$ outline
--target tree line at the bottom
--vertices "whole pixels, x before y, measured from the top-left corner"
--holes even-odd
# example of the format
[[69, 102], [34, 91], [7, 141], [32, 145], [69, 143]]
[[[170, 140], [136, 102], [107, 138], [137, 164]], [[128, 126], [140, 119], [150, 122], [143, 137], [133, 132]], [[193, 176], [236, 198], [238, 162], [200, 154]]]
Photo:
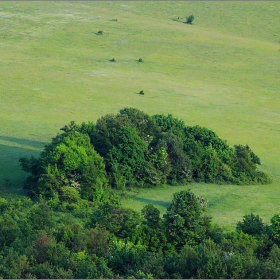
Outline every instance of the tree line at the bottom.
[[73, 202], [62, 202], [57, 198], [46, 200], [41, 197], [36, 201], [26, 198], [10, 201], [0, 198], [0, 277], [5, 278], [69, 279], [74, 278], [83, 279], [92, 278], [146, 278], [201, 278], [280, 278], [280, 215], [274, 215], [269, 225], [264, 224], [259, 216], [252, 214], [244, 216], [243, 220], [237, 223], [236, 230], [231, 232], [225, 232], [205, 214], [207, 202], [204, 198], [194, 195], [190, 190], [175, 193], [172, 201], [165, 214], [161, 217], [159, 210], [151, 204], [145, 205], [140, 213], [131, 209], [123, 207], [117, 197], [113, 197], [97, 206], [92, 202], [83, 199]]

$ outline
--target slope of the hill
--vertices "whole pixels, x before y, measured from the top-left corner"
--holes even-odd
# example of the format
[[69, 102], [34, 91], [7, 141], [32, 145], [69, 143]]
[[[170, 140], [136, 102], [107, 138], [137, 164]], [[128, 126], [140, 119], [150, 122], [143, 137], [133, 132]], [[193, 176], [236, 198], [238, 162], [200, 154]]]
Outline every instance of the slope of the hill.
[[[187, 125], [198, 125], [207, 127], [232, 144], [236, 143], [247, 144], [262, 158], [262, 169], [270, 174], [274, 181], [271, 186], [224, 189], [230, 200], [221, 199], [221, 186], [196, 186], [197, 192], [201, 189], [206, 198], [208, 190], [212, 216], [229, 221], [234, 214], [238, 220], [249, 211], [268, 217], [279, 210], [277, 199], [280, 180], [279, 169], [279, 120], [280, 108], [279, 89], [280, 55], [279, 20], [280, 2], [272, 2], [102, 2], [31, 2], [0, 2], [1, 42], [0, 124], [0, 190], [3, 195], [20, 195], [24, 175], [19, 169], [18, 158], [22, 156], [38, 155], [44, 144], [64, 125], [72, 120], [79, 122], [96, 119], [108, 113], [115, 113], [122, 107], [135, 107], [148, 113], [172, 114], [184, 120]], [[185, 17], [191, 14], [195, 16], [194, 25], [183, 24]], [[227, 209], [222, 217], [218, 217], [222, 209]], [[144, 90], [145, 96], [137, 94], [140, 90]], [[103, 35], [96, 35], [99, 30], [103, 31]], [[233, 213], [236, 205], [239, 213]], [[138, 62], [139, 57], [143, 59], [143, 63]], [[115, 57], [116, 63], [109, 62]]]

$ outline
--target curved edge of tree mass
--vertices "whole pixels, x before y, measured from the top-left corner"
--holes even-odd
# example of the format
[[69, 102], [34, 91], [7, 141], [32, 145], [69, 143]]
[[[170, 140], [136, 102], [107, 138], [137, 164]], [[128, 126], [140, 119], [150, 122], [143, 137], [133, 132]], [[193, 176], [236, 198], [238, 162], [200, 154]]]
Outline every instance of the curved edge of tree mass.
[[46, 145], [38, 158], [21, 158], [20, 163], [23, 170], [32, 174], [26, 180], [24, 187], [30, 197], [40, 195], [46, 198], [52, 198], [56, 196], [66, 200], [70, 197], [79, 197], [96, 202], [104, 200], [108, 194], [110, 189], [124, 189], [128, 187], [151, 187], [164, 184], [185, 184], [191, 182], [202, 182], [224, 184], [267, 184], [271, 182], [269, 175], [259, 170], [256, 166], [261, 164], [259, 157], [251, 150], [249, 146], [237, 145], [230, 147], [226, 141], [219, 138], [215, 132], [199, 126], [188, 126], [181, 120], [169, 115], [149, 115], [135, 108], [124, 108], [117, 114], [108, 114], [98, 119], [96, 123], [90, 122], [78, 125], [74, 122], [64, 126], [61, 133], [52, 139], [51, 143]]

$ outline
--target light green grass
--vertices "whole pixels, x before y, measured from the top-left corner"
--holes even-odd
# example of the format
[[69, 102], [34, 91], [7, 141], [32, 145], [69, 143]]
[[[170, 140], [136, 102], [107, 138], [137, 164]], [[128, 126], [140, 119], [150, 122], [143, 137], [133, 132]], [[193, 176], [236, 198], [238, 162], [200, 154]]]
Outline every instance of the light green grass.
[[[279, 2], [155, 2], [102, 2], [0, 2], [0, 56], [1, 60], [0, 107], [0, 193], [6, 196], [22, 196], [21, 187], [26, 175], [20, 169], [17, 159], [21, 156], [37, 155], [45, 143], [58, 133], [61, 127], [73, 120], [78, 123], [96, 120], [107, 113], [117, 113], [122, 107], [135, 107], [150, 114], [169, 113], [184, 120], [187, 125], [202, 125], [214, 131], [222, 138], [231, 144], [248, 144], [261, 159], [263, 170], [271, 174], [274, 180], [273, 184], [268, 186], [221, 186], [200, 184], [187, 186], [209, 199], [209, 213], [223, 225], [231, 227], [246, 214], [252, 211], [263, 216], [267, 222], [274, 213], [280, 212], [277, 200], [280, 181], [279, 139], [280, 95], [280, 67]], [[144, 198], [169, 203], [173, 192], [178, 189], [171, 187], [160, 191], [146, 190], [141, 194]], [[136, 198], [125, 203], [140, 209], [144, 202]], [[195, 16], [194, 25], [187, 25], [182, 22], [190, 13]], [[96, 35], [97, 30], [102, 30], [104, 35]], [[145, 96], [136, 94], [143, 89]], [[108, 62], [114, 57], [117, 63]], [[145, 63], [136, 62], [141, 57]]]
[[156, 206], [160, 211], [163, 216], [173, 197], [173, 193], [189, 189], [197, 195], [203, 196], [208, 202], [205, 214], [210, 215], [213, 219], [213, 221], [227, 230], [231, 230], [235, 228], [237, 222], [242, 220], [242, 217], [246, 214], [254, 213], [260, 215], [264, 222], [268, 224], [273, 214], [279, 212], [278, 199], [279, 199], [280, 191], [275, 185], [265, 186], [246, 186], [224, 185], [219, 186], [212, 184], [191, 184], [183, 186], [167, 186], [159, 187], [155, 189], [135, 190], [129, 191], [124, 201], [127, 207], [130, 207], [140, 211], [146, 203], [150, 203]]

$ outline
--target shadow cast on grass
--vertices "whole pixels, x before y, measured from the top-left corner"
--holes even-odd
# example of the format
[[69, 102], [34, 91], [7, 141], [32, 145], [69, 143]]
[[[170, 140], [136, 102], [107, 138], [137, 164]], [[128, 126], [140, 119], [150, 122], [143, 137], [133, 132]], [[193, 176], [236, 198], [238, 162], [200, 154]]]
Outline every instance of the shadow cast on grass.
[[16, 197], [24, 195], [22, 188], [25, 180], [28, 175], [26, 172], [22, 171], [19, 161], [20, 158], [25, 157], [30, 158], [33, 154], [33, 156], [38, 157], [45, 144], [43, 142], [11, 137], [4, 136], [0, 136], [0, 196], [5, 197]]
[[14, 143], [20, 145], [33, 147], [35, 149], [42, 149], [46, 143], [44, 142], [34, 140], [30, 140], [21, 138], [11, 137], [0, 135], [0, 140], [9, 142]]
[[132, 199], [146, 204], [151, 204], [160, 206], [166, 208], [170, 205], [170, 203], [163, 201], [161, 201], [150, 199], [138, 197], [135, 197]]

